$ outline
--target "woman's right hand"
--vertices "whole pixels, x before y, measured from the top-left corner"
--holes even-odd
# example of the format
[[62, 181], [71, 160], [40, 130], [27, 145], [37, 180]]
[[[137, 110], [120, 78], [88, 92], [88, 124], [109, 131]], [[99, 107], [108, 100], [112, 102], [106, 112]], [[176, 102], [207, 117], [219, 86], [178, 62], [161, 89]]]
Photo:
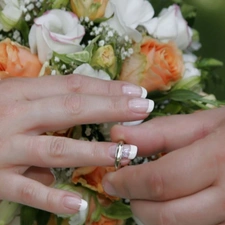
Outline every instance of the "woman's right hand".
[[[96, 142], [90, 142], [75, 140], [64, 137], [55, 137], [42, 134], [48, 131], [54, 131], [68, 128], [80, 124], [108, 122], [142, 120], [153, 110], [153, 102], [144, 98], [145, 93], [144, 89], [124, 82], [114, 81], [105, 81], [78, 75], [69, 75], [65, 76], [47, 76], [39, 78], [11, 78], [0, 81], [0, 125], [0, 181], [1, 185], [0, 192], [0, 199], [4, 199], [28, 205], [48, 211], [56, 213], [64, 213], [69, 214], [74, 213], [81, 209], [85, 208], [85, 203], [79, 195], [61, 190], [54, 189], [48, 186], [54, 180], [48, 169], [54, 167], [105, 166], [114, 165], [114, 153], [116, 149], [116, 143]], [[131, 146], [127, 145], [128, 150], [133, 151]]]

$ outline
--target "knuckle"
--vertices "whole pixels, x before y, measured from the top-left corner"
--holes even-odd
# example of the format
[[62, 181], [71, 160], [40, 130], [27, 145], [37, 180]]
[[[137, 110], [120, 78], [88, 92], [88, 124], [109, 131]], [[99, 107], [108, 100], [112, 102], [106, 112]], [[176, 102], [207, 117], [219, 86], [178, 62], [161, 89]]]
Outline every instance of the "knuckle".
[[106, 90], [106, 94], [110, 96], [114, 96], [115, 94], [115, 83], [113, 82], [106, 82], [106, 86], [105, 84]]
[[128, 116], [130, 114], [127, 114], [127, 111], [125, 106], [127, 105], [125, 101], [124, 100], [126, 99], [119, 97], [111, 97], [110, 100], [111, 101], [110, 104], [111, 111], [116, 112], [118, 113], [116, 114], [122, 115], [120, 114], [124, 114], [124, 116]]
[[[43, 163], [44, 161], [43, 157], [41, 153], [42, 151], [40, 150], [45, 149], [45, 143], [42, 142], [44, 141], [41, 141], [34, 136], [33, 138], [31, 135], [31, 137], [27, 139], [27, 147], [26, 145], [27, 152], [26, 150], [27, 154], [27, 158], [34, 159], [36, 160], [34, 161], [38, 161]], [[14, 148], [16, 148], [15, 146]]]
[[149, 194], [152, 196], [148, 196], [151, 198], [149, 199], [154, 198], [154, 200], [162, 200], [164, 197], [164, 184], [162, 176], [157, 172], [155, 172], [151, 174], [146, 180], [146, 185], [148, 188], [149, 186], [151, 190]]
[[82, 80], [83, 82], [82, 76], [78, 75], [67, 75], [69, 76], [65, 76], [66, 82], [67, 90], [71, 92], [80, 92], [80, 89], [81, 91], [83, 85], [82, 84]]
[[61, 158], [65, 156], [66, 154], [66, 146], [65, 139], [63, 138], [53, 138], [50, 143], [49, 150], [49, 156], [55, 158]]
[[63, 106], [67, 114], [71, 116], [77, 115], [81, 114], [82, 110], [81, 107], [82, 103], [81, 105], [81, 100], [82, 100], [80, 95], [68, 94], [70, 95], [66, 95], [63, 100]]
[[35, 203], [35, 198], [37, 191], [35, 186], [31, 183], [26, 183], [22, 188], [20, 193], [21, 203], [29, 205], [33, 204], [34, 201]]
[[56, 198], [57, 194], [53, 191], [49, 191], [47, 194], [46, 199], [46, 203], [45, 203], [48, 210], [48, 211], [52, 211], [51, 212], [56, 210], [56, 206], [57, 206], [56, 202]]

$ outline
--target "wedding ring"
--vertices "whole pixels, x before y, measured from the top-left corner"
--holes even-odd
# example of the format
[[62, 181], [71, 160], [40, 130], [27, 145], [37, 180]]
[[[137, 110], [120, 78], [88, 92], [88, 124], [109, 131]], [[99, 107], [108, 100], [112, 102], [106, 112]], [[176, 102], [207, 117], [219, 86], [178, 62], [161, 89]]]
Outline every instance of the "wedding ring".
[[124, 145], [123, 141], [120, 141], [117, 145], [115, 157], [115, 168], [116, 170], [120, 168], [121, 167], [121, 163], [120, 162], [122, 158], [123, 148], [123, 143]]

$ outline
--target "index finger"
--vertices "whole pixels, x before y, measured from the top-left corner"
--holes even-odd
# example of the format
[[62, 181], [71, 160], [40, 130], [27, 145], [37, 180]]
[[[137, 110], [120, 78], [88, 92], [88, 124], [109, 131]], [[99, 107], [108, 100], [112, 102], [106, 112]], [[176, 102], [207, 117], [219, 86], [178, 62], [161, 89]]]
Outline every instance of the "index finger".
[[140, 156], [149, 156], [156, 153], [161, 152], [169, 152], [181, 148], [190, 144], [197, 140], [205, 137], [217, 127], [220, 125], [224, 117], [225, 108], [223, 106], [222, 108], [210, 110], [203, 111], [192, 114], [186, 115], [179, 115], [160, 117], [151, 120], [143, 123], [137, 126], [132, 126], [132, 128], [125, 126], [117, 125], [112, 128], [111, 132], [111, 136], [112, 140], [116, 142], [123, 139], [127, 143], [131, 143], [138, 146]]

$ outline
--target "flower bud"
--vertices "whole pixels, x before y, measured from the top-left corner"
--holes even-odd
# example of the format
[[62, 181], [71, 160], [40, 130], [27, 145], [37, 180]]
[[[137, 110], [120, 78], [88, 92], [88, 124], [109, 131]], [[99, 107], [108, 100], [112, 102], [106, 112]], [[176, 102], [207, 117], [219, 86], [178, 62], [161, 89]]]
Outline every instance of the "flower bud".
[[114, 76], [110, 78], [112, 78], [116, 75], [117, 63], [117, 62], [113, 47], [110, 45], [104, 45], [106, 46], [99, 47], [95, 53], [94, 54], [92, 59], [91, 64], [93, 67], [96, 67], [100, 69], [104, 69], [112, 76]]
[[20, 7], [20, 2], [16, 0], [17, 1], [13, 1], [9, 0], [10, 1], [3, 1], [0, 6], [0, 10], [2, 7], [2, 9], [0, 12], [0, 30], [2, 30], [6, 32], [10, 31], [12, 29], [16, 26], [20, 19], [22, 14], [22, 11]]
[[79, 17], [87, 17], [91, 20], [96, 20], [94, 19], [100, 18], [104, 16], [106, 7], [108, 3], [108, 0], [72, 0], [70, 1], [71, 3], [72, 11]]

